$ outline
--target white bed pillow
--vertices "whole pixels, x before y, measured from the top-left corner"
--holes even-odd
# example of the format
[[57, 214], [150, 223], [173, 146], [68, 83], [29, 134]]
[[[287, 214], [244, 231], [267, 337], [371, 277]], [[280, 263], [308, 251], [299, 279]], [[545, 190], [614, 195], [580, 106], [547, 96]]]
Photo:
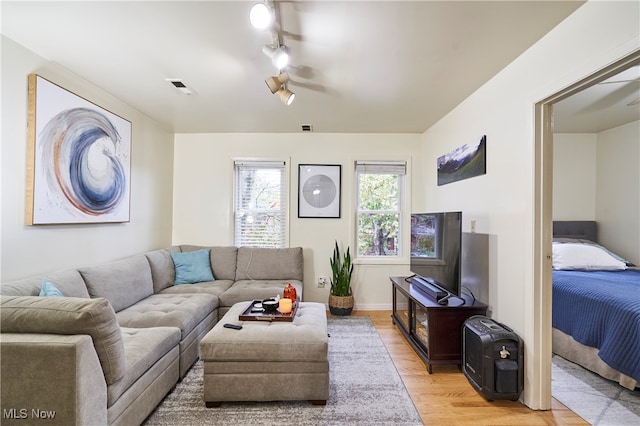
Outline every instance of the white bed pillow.
[[617, 254], [611, 251], [607, 248], [592, 241], [584, 239], [566, 238], [562, 237], [560, 238], [553, 238], [553, 243], [566, 243], [585, 244], [595, 246], [603, 250], [610, 255], [616, 259], [620, 261], [625, 263], [627, 267], [632, 266], [636, 266], [632, 263]]
[[610, 255], [607, 251], [596, 246], [584, 244], [562, 243], [553, 243], [553, 269], [560, 270], [623, 270], [627, 268], [626, 264]]

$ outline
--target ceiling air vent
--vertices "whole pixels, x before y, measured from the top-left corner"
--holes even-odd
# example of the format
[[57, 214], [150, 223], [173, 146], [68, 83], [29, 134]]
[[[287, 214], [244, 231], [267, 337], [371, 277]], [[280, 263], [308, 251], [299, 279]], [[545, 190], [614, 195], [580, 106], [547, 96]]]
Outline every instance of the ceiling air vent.
[[182, 79], [177, 79], [167, 78], [166, 81], [167, 81], [173, 86], [181, 93], [186, 95], [190, 95], [194, 94], [193, 90], [191, 90], [188, 86], [183, 83]]
[[302, 131], [305, 132], [312, 132], [313, 130], [313, 129], [312, 125], [308, 124], [302, 124], [301, 127]]

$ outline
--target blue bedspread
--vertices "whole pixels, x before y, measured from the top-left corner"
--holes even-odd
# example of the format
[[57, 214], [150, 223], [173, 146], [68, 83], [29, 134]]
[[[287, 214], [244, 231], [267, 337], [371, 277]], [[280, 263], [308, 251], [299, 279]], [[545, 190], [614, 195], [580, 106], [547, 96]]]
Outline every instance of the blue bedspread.
[[552, 323], [554, 327], [572, 336], [576, 341], [591, 347], [599, 348], [599, 357], [608, 365], [640, 382], [640, 270], [625, 270], [623, 271], [553, 271], [553, 311]]

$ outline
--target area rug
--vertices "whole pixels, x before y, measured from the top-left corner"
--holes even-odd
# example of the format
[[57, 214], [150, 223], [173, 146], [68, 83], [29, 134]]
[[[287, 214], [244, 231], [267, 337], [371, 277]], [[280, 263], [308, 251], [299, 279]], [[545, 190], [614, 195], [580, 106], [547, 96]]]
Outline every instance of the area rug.
[[330, 377], [330, 397], [325, 406], [314, 406], [307, 401], [265, 402], [225, 402], [218, 408], [206, 408], [203, 401], [202, 380], [202, 365], [200, 361], [196, 363], [185, 377], [146, 420], [145, 426], [164, 425], [232, 425], [236, 426], [285, 424], [290, 425], [422, 425], [420, 417], [385, 347], [369, 317], [352, 316], [346, 317], [330, 317], [328, 317]]
[[592, 425], [597, 426], [609, 426], [640, 425], [640, 390], [631, 391], [586, 369], [555, 354], [552, 359], [552, 396]]

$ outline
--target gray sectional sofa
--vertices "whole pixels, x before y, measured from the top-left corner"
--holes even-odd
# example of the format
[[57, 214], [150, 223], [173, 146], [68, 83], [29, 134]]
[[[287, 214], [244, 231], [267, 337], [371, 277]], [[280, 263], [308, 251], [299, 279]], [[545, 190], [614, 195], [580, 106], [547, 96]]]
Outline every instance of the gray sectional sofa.
[[[303, 248], [272, 249], [240, 247], [206, 247], [181, 245], [137, 255], [113, 263], [62, 271], [0, 285], [0, 318], [1, 400], [2, 424], [27, 424], [40, 422], [45, 415], [49, 424], [74, 425], [132, 425], [141, 423], [197, 360], [200, 340], [236, 302], [282, 295], [284, 287], [289, 283], [296, 287], [298, 298], [303, 299]], [[201, 250], [208, 250], [212, 280], [176, 285], [176, 266], [185, 266], [171, 254], [181, 253], [202, 254]], [[44, 280], [52, 283], [65, 297], [39, 297]]]

